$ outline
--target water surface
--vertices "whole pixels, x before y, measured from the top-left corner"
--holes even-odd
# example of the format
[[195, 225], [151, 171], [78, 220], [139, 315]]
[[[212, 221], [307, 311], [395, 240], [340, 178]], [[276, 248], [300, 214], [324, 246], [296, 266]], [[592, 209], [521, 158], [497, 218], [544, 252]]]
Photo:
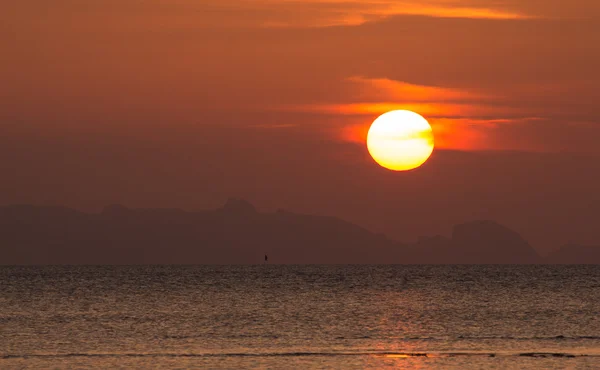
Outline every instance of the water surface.
[[301, 266], [259, 265], [255, 266], [132, 266], [0, 267], [0, 368], [81, 367], [215, 367], [332, 368], [399, 367], [453, 368], [476, 367], [517, 368], [600, 368], [600, 266]]

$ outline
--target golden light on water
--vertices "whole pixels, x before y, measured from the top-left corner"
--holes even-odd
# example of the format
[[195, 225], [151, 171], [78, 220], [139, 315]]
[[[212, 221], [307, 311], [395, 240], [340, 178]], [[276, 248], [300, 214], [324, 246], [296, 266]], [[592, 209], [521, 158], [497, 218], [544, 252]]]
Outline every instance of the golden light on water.
[[434, 140], [431, 127], [425, 118], [418, 114], [407, 110], [394, 110], [381, 115], [372, 123], [367, 136], [367, 147], [370, 154], [379, 165], [390, 170], [399, 171], [411, 170], [420, 166], [430, 157], [434, 147]]

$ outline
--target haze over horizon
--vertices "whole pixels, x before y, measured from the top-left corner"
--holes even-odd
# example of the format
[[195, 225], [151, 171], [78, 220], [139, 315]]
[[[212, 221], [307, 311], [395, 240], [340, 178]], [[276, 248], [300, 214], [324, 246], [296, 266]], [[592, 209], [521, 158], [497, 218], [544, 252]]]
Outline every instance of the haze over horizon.
[[274, 212], [260, 212], [250, 203], [242, 199], [230, 198], [224, 205], [216, 209], [188, 212], [178, 209], [132, 209], [119, 205], [106, 206], [100, 213], [85, 213], [63, 207], [43, 207], [28, 205], [0, 206], [0, 245], [4, 246], [0, 253], [0, 265], [23, 265], [178, 264], [259, 264], [271, 256], [270, 262], [277, 264], [570, 264], [600, 264], [600, 247], [581, 245], [571, 243], [549, 253], [539, 253], [518, 233], [492, 220], [474, 220], [453, 226], [451, 234], [422, 236], [416, 241], [398, 241], [335, 217], [302, 214], [280, 209]]
[[[218, 208], [230, 195], [246, 199], [262, 210], [289, 209], [300, 213], [335, 216], [397, 240], [416, 240], [420, 235], [450, 235], [453, 226], [470, 220], [491, 219], [516, 231], [544, 254], [565, 244], [600, 245], [600, 148], [599, 75], [600, 55], [600, 3], [593, 0], [409, 1], [249, 1], [235, 0], [121, 1], [91, 0], [84, 3], [71, 0], [24, 0], [0, 3], [0, 41], [3, 57], [0, 62], [0, 204], [60, 205], [86, 211], [98, 211], [106, 205], [118, 203], [134, 208], [179, 208], [187, 210]], [[364, 142], [369, 125], [380, 113], [398, 108], [415, 110], [432, 124], [436, 147], [431, 158], [420, 168], [402, 174], [382, 169], [370, 158]]]

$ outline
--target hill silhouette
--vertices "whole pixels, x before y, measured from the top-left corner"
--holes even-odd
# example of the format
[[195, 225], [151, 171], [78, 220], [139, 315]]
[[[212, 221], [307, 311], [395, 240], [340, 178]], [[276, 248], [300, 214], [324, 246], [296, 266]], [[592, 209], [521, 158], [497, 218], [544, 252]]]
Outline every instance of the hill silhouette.
[[131, 209], [118, 205], [108, 206], [95, 215], [61, 207], [44, 207], [21, 205], [0, 207], [0, 264], [235, 264], [260, 263], [267, 252], [270, 263], [340, 263], [387, 263], [402, 264], [425, 263], [539, 263], [544, 262], [529, 244], [515, 232], [492, 221], [474, 221], [455, 226], [451, 237], [425, 237], [414, 243], [401, 243], [334, 217], [307, 215], [281, 210], [270, 213], [258, 212], [252, 204], [244, 200], [231, 198], [220, 209], [192, 212], [175, 209]]
[[551, 253], [546, 258], [546, 262], [554, 264], [600, 264], [600, 246], [587, 246], [571, 244], [570, 245], [566, 245]]
[[451, 239], [440, 236], [430, 238], [421, 238], [412, 252], [418, 257], [418, 261], [424, 263], [476, 264], [523, 264], [540, 263], [541, 259], [535, 250], [516, 232], [495, 222], [486, 220], [479, 220], [454, 226]]

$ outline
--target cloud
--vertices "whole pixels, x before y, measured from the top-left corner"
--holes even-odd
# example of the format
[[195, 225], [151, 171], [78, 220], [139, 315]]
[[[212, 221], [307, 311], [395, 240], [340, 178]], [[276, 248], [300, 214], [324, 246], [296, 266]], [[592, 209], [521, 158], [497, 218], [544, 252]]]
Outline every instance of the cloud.
[[427, 6], [422, 6], [418, 4], [409, 4], [411, 3], [392, 7], [391, 10], [387, 15], [416, 15], [443, 18], [460, 18], [483, 19], [524, 19], [535, 18], [534, 16], [521, 13], [505, 11], [489, 8], [462, 7], [440, 6], [433, 5]]
[[[526, 148], [526, 144], [521, 140], [513, 140], [504, 133], [516, 131], [511, 126], [523, 127], [535, 123], [538, 128], [559, 116], [559, 112], [547, 107], [541, 110], [521, 102], [521, 96], [531, 96], [535, 90], [531, 87], [516, 89], [512, 96], [498, 92], [494, 93], [480, 89], [470, 89], [419, 85], [383, 78], [349, 77], [346, 81], [352, 83], [354, 94], [348, 102], [312, 104], [283, 105], [271, 108], [278, 111], [348, 117], [338, 132], [340, 140], [361, 143], [365, 142], [369, 126], [375, 117], [388, 111], [400, 109], [415, 111], [422, 115], [431, 123], [434, 134], [436, 147], [440, 149], [483, 150], [509, 150]], [[540, 91], [549, 91], [543, 85]]]
[[263, 129], [284, 129], [296, 127], [299, 125], [290, 123], [284, 124], [269, 124], [263, 123], [265, 124], [260, 124], [250, 125], [250, 128]]
[[[342, 26], [357, 26], [368, 22], [377, 21], [394, 16], [420, 16], [438, 18], [454, 18], [512, 20], [536, 18], [534, 14], [527, 14], [516, 10], [488, 7], [479, 7], [467, 2], [450, 2], [443, 0], [415, 1], [407, 1], [401, 2], [386, 0], [370, 1], [300, 0], [283, 1], [263, 0], [256, 3], [274, 10], [286, 10], [277, 21], [267, 21], [261, 24], [265, 27], [319, 27]], [[304, 14], [307, 9], [316, 10], [311, 14]]]
[[408, 100], [412, 102], [427, 102], [436, 101], [449, 103], [450, 102], [459, 102], [476, 100], [478, 101], [491, 99], [491, 97], [475, 89], [460, 89], [412, 84], [387, 78], [369, 78], [358, 76], [347, 78], [349, 82], [359, 85], [360, 90], [365, 92], [362, 97], [367, 98], [388, 99], [392, 98], [396, 100]]
[[352, 90], [347, 102], [307, 104], [283, 104], [269, 109], [284, 111], [338, 115], [378, 115], [388, 111], [402, 109], [415, 111], [425, 116], [432, 118], [492, 117], [496, 119], [503, 114], [509, 117], [519, 116], [523, 111], [519, 108], [513, 108], [497, 104], [499, 97], [474, 89], [441, 87], [412, 84], [384, 78], [351, 77], [346, 79]]
[[70, 26], [89, 29], [106, 27], [110, 24], [110, 29], [129, 30], [150, 28], [155, 29], [255, 28], [315, 28], [337, 26], [355, 26], [400, 15], [442, 18], [459, 18], [509, 20], [534, 18], [535, 14], [522, 11], [516, 6], [496, 6], [494, 2], [490, 6], [482, 7], [472, 0], [456, 1], [439, 0], [417, 1], [369, 0], [365, 1], [349, 0], [210, 0], [203, 1], [189, 0], [175, 0], [171, 1], [157, 0], [138, 1], [132, 0], [90, 0], [85, 2], [73, 0], [55, 0], [50, 7], [39, 0], [24, 0], [17, 2], [9, 3], [5, 11], [12, 15], [8, 20], [17, 23], [26, 22], [50, 27], [65, 26], [64, 22], [68, 18]]

